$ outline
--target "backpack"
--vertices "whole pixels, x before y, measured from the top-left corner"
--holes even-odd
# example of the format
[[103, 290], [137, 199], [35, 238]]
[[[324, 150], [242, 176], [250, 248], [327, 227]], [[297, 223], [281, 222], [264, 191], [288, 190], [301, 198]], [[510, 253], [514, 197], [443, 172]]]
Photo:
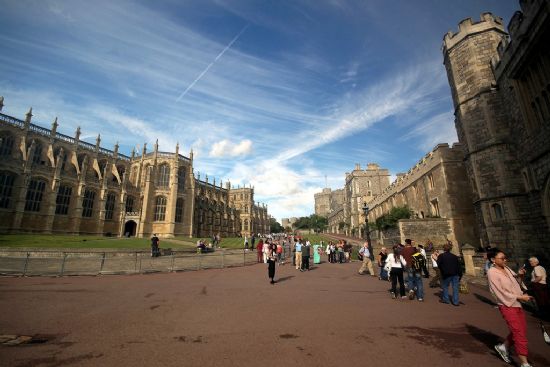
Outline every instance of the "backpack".
[[412, 262], [411, 267], [416, 271], [421, 271], [426, 265], [426, 261], [422, 254], [418, 252], [412, 256]]

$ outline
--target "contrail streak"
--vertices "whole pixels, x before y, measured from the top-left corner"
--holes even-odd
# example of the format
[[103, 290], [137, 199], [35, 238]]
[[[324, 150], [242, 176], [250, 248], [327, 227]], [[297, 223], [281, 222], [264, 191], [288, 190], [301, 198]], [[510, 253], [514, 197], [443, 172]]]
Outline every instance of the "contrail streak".
[[210, 63], [199, 75], [185, 90], [176, 100], [176, 102], [179, 102], [184, 95], [202, 78], [214, 64], [214, 63], [220, 59], [223, 55], [237, 40], [246, 30], [250, 25], [251, 24], [247, 24], [229, 43], [216, 57], [213, 62]]

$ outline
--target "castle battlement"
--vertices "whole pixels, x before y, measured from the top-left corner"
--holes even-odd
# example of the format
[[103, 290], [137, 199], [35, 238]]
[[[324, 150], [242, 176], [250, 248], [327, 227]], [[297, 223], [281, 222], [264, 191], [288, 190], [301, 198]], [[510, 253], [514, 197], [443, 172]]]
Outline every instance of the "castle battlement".
[[480, 21], [475, 23], [471, 18], [466, 18], [459, 23], [459, 28], [458, 32], [454, 33], [450, 31], [444, 36], [443, 43], [443, 52], [444, 54], [470, 35], [486, 31], [491, 29], [495, 29], [506, 34], [503, 23], [502, 18], [494, 15], [491, 13], [487, 12], [481, 14]]
[[414, 182], [440, 162], [445, 159], [452, 158], [454, 154], [456, 159], [461, 160], [463, 155], [462, 144], [458, 143], [454, 143], [451, 148], [448, 143], [443, 143], [437, 145], [405, 173], [401, 173], [397, 175], [397, 179], [382, 191], [382, 193], [369, 202], [371, 208], [383, 202], [393, 195]]

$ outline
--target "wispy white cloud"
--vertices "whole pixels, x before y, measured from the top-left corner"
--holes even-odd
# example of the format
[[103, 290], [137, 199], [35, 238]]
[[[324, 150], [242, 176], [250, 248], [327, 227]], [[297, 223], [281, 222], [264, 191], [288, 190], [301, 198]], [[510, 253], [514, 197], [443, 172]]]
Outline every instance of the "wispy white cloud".
[[247, 139], [243, 140], [238, 143], [233, 143], [228, 140], [224, 139], [224, 140], [214, 143], [211, 150], [209, 155], [212, 157], [230, 157], [245, 156], [251, 153], [252, 149], [252, 141]]

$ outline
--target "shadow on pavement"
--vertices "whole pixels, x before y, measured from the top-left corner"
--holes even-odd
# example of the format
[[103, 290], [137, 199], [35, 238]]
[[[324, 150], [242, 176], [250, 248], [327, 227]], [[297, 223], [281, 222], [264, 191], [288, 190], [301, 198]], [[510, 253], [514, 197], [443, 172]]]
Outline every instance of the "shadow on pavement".
[[482, 302], [487, 304], [491, 306], [495, 306], [497, 305], [494, 301], [489, 298], [484, 296], [477, 293], [473, 293], [473, 294], [476, 298]]
[[277, 283], [283, 282], [290, 279], [296, 277], [294, 276], [285, 276], [287, 277], [283, 277], [276, 280]]

